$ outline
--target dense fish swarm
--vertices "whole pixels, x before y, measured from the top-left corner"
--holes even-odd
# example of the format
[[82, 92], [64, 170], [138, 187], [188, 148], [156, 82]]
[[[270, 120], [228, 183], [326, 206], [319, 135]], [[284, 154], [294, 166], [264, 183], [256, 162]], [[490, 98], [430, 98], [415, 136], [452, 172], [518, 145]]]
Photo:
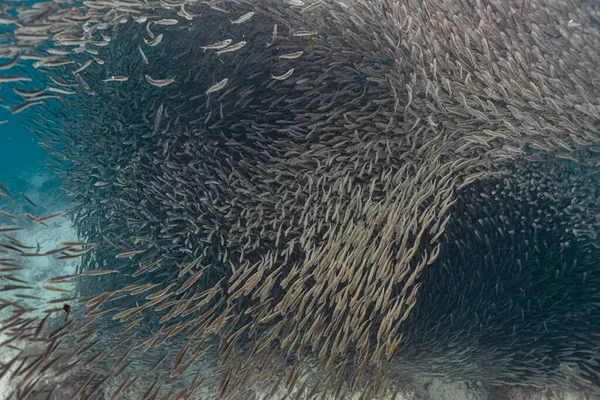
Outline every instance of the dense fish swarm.
[[[266, 0], [247, 2], [67, 0], [28, 5], [2, 5], [0, 48], [0, 82], [12, 87], [15, 97], [4, 101], [12, 113], [31, 112], [30, 129], [40, 137], [76, 206], [71, 212], [82, 243], [68, 243], [49, 256], [82, 259], [71, 319], [18, 306], [17, 300], [2, 303], [16, 309], [1, 327], [15, 341], [46, 344], [43, 354], [15, 357], [2, 372], [23, 361], [13, 376], [18, 382], [15, 398], [43, 395], [52, 398], [115, 398], [139, 386], [144, 399], [210, 397], [247, 398], [268, 382], [266, 399], [288, 390], [294, 398], [359, 393], [365, 398], [395, 390], [394, 377], [414, 371], [499, 385], [572, 388], [600, 395], [600, 303], [597, 236], [600, 227], [597, 173], [600, 151], [600, 5], [594, 1], [451, 0], [409, 1], [377, 0], [337, 1]], [[202, 367], [211, 353], [218, 361], [208, 369]]]

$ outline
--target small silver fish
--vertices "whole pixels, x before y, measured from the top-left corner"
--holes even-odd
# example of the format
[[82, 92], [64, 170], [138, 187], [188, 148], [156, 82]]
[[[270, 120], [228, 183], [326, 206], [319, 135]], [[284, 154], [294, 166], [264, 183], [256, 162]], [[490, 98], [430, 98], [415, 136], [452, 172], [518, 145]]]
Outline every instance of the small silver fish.
[[179, 20], [175, 19], [163, 19], [161, 20], [155, 21], [154, 24], [157, 25], [170, 26], [175, 25], [179, 23]]
[[272, 78], [276, 80], [284, 80], [288, 78], [293, 74], [294, 70], [294, 68], [292, 68], [285, 73], [283, 75], [277, 76], [272, 75]]
[[313, 36], [317, 35], [318, 32], [316, 31], [298, 31], [294, 33], [293, 32], [293, 36], [298, 37], [302, 37]]
[[103, 80], [103, 82], [125, 82], [129, 80], [129, 78], [124, 76], [112, 76], [108, 78]]
[[74, 95], [78, 94], [74, 91], [71, 91], [59, 88], [51, 87], [47, 87], [47, 91], [60, 94], [67, 95]]
[[72, 72], [78, 74], [87, 68], [92, 64], [93, 60], [91, 59], [82, 64], [79, 68]]
[[149, 63], [149, 61], [147, 57], [143, 51], [141, 47], [141, 46], [138, 45], [138, 48], [141, 55], [142, 59], [144, 63], [144, 64], [148, 65]]
[[72, 64], [75, 62], [71, 60], [40, 60], [42, 61], [35, 62], [32, 66], [36, 69], [37, 69], [41, 67], [58, 67], [66, 65]]
[[226, 78], [224, 79], [210, 87], [205, 93], [207, 95], [211, 93], [216, 92], [224, 88], [228, 82], [228, 78]]
[[202, 51], [211, 50], [218, 50], [226, 47], [229, 46], [232, 41], [232, 39], [225, 39], [227, 40], [220, 41], [210, 45], [200, 47], [204, 50]]
[[21, 81], [25, 81], [29, 82], [33, 80], [32, 79], [28, 77], [18, 76], [0, 76], [0, 83], [17, 82]]
[[237, 19], [230, 22], [233, 24], [240, 24], [250, 19], [255, 13], [251, 11], [243, 15]]
[[210, 5], [210, 8], [216, 11], [224, 13], [229, 13], [229, 11], [217, 6], [218, 5]]
[[300, 51], [292, 53], [284, 54], [283, 54], [279, 56], [279, 59], [295, 59], [301, 56], [304, 52], [303, 51]]
[[163, 79], [154, 79], [148, 75], [145, 75], [146, 80], [151, 84], [158, 87], [163, 87], [175, 82], [175, 77]]
[[247, 42], [246, 41], [242, 41], [235, 44], [225, 48], [224, 49], [217, 52], [215, 53], [218, 55], [225, 53], [233, 52], [238, 50], [245, 46]]
[[153, 39], [154, 40], [149, 41], [145, 38], [144, 37], [144, 41], [148, 46], [152, 47], [156, 46], [161, 42], [163, 38], [163, 34], [160, 34]]

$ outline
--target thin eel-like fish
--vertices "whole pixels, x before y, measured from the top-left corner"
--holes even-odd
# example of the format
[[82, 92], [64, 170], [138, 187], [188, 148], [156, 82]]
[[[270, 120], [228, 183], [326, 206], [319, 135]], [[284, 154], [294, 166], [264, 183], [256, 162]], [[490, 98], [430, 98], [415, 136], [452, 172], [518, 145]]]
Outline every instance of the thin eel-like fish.
[[21, 81], [28, 82], [32, 81], [32, 79], [28, 77], [20, 76], [0, 76], [0, 83], [20, 82]]
[[247, 42], [246, 41], [242, 41], [235, 44], [225, 48], [224, 49], [217, 52], [216, 53], [217, 55], [221, 55], [221, 54], [233, 52], [238, 50], [245, 46]]
[[115, 257], [116, 258], [125, 258], [132, 257], [138, 254], [140, 254], [146, 251], [147, 250], [139, 250], [135, 251], [130, 251], [122, 253], [117, 254]]
[[230, 45], [232, 41], [232, 39], [227, 39], [222, 41], [220, 41], [206, 46], [202, 46], [200, 47], [204, 50], [202, 51], [211, 50], [219, 50], [224, 48]]
[[32, 205], [32, 206], [37, 207], [37, 203], [36, 205], [28, 196], [21, 192], [20, 194], [26, 201]]
[[144, 63], [144, 64], [148, 65], [149, 63], [149, 61], [147, 57], [143, 51], [141, 47], [141, 46], [138, 45], [138, 48], [141, 55], [142, 59]]
[[43, 104], [43, 102], [39, 101], [28, 101], [30, 102], [26, 102], [12, 109], [11, 112], [13, 114], [17, 114], [29, 108], [30, 107]]
[[175, 77], [163, 79], [154, 79], [148, 75], [145, 75], [146, 80], [151, 84], [158, 87], [163, 87], [175, 82]]
[[284, 80], [288, 78], [293, 74], [294, 70], [294, 68], [292, 68], [285, 73], [283, 75], [277, 76], [272, 75], [272, 78], [276, 80]]
[[129, 80], [129, 78], [125, 76], [112, 76], [108, 78], [103, 80], [103, 82], [125, 82]]
[[279, 59], [295, 59], [301, 56], [304, 52], [305, 51], [300, 51], [292, 53], [284, 54], [283, 54], [279, 56]]

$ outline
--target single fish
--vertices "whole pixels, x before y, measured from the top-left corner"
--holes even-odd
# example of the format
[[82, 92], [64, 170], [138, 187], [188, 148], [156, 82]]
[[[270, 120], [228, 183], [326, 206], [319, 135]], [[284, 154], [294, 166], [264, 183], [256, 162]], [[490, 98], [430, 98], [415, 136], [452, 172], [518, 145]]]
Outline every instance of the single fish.
[[294, 70], [294, 68], [292, 68], [285, 73], [283, 75], [277, 76], [272, 75], [272, 78], [276, 80], [284, 80], [288, 78], [293, 74]]
[[20, 82], [28, 82], [32, 81], [32, 79], [28, 77], [18, 76], [0, 76], [0, 83]]
[[24, 98], [31, 98], [42, 95], [46, 90], [46, 89], [37, 90], [33, 90], [29, 91], [14, 87], [13, 90], [15, 93]]
[[175, 77], [163, 79], [154, 79], [149, 76], [150, 75], [145, 75], [146, 80], [151, 84], [158, 87], [163, 87], [175, 82]]
[[211, 93], [216, 92], [224, 88], [228, 82], [228, 78], [226, 78], [224, 79], [210, 87], [205, 93], [207, 95]]
[[211, 50], [218, 50], [226, 47], [229, 46], [232, 41], [232, 39], [228, 39], [209, 45], [200, 47], [204, 50], [202, 51]]
[[0, 184], [0, 190], [5, 192], [6, 193], [10, 195], [11, 194], [9, 190], [1, 183]]
[[274, 44], [277, 38], [278, 29], [278, 25], [276, 24], [274, 24], [272, 33], [272, 37], [270, 42], [266, 44], [266, 47], [269, 47]]
[[72, 64], [74, 63], [74, 61], [64, 60], [43, 60], [41, 61], [35, 62], [33, 65], [34, 68], [37, 69], [41, 67], [59, 67]]
[[61, 288], [54, 286], [48, 285], [44, 285], [43, 288], [47, 290], [52, 291], [58, 292], [67, 293], [71, 292], [71, 290]]
[[129, 78], [124, 76], [110, 76], [112, 77], [103, 80], [103, 82], [125, 82], [129, 80]]
[[12, 109], [11, 112], [13, 114], [17, 114], [25, 110], [30, 107], [43, 104], [43, 102], [39, 101], [28, 101], [30, 102], [26, 102]]
[[77, 83], [73, 84], [72, 84], [50, 76], [49, 79], [59, 86], [66, 87], [73, 87], [77, 86]]
[[138, 45], [138, 48], [141, 55], [142, 59], [144, 63], [144, 64], [148, 65], [149, 63], [149, 61], [142, 49], [141, 46]]
[[305, 51], [300, 51], [292, 53], [284, 54], [283, 54], [279, 56], [279, 59], [295, 59], [301, 56], [304, 52]]
[[238, 50], [245, 46], [247, 42], [246, 41], [242, 41], [235, 44], [225, 48], [224, 49], [217, 52], [216, 53], [217, 55], [221, 55], [221, 54], [233, 52]]
[[56, 217], [60, 216], [64, 214], [63, 212], [58, 212], [60, 213], [55, 213], [48, 215], [36, 218], [35, 221], [36, 222], [42, 222]]
[[179, 20], [175, 19], [163, 19], [161, 20], [155, 21], [154, 24], [157, 25], [170, 26], [175, 25], [179, 23]]
[[22, 230], [25, 228], [9, 227], [3, 227], [5, 228], [0, 228], [0, 233], [7, 232], [9, 232]]
[[81, 65], [77, 70], [73, 71], [74, 74], [78, 74], [83, 71], [91, 65], [93, 61], [92, 58]]
[[28, 196], [21, 192], [20, 194], [26, 201], [32, 205], [32, 206], [37, 207], [37, 203], [36, 205]]
[[251, 11], [243, 15], [237, 19], [230, 22], [233, 24], [240, 24], [244, 22], [249, 20], [255, 13]]
[[298, 31], [294, 33], [293, 32], [293, 36], [298, 37], [306, 37], [313, 36], [317, 35], [317, 31]]
[[75, 246], [96, 246], [96, 244], [94, 243], [82, 242], [74, 241], [71, 241], [67, 242], [61, 242], [60, 244], [63, 246], [70, 246], [68, 247]]
[[12, 219], [17, 220], [22, 220], [22, 219], [17, 217], [14, 215], [2, 210], [0, 210], [0, 214]]
[[146, 251], [147, 250], [139, 250], [137, 251], [131, 251], [120, 253], [115, 256], [115, 258], [129, 258], [142, 253]]
[[76, 95], [76, 93], [75, 91], [71, 91], [59, 88], [49, 87], [47, 87], [47, 91], [60, 94], [67, 95]]
[[120, 273], [119, 272], [118, 270], [92, 270], [84, 272], [84, 275], [91, 276], [99, 276], [116, 273]]
[[229, 11], [217, 6], [218, 5], [210, 5], [210, 8], [216, 11], [224, 13], [229, 13]]

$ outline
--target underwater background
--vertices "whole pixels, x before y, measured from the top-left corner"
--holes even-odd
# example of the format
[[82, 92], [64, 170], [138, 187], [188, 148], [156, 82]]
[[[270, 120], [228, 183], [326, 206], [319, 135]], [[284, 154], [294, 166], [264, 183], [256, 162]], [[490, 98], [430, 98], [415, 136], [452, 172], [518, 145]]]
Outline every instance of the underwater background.
[[[22, 60], [0, 76], [33, 77], [33, 82], [3, 82], [0, 87], [0, 243], [0, 399], [290, 399], [514, 400], [593, 399], [600, 397], [600, 270], [598, 266], [600, 221], [597, 172], [600, 161], [599, 3], [592, 1], [313, 1], [66, 1], [6, 2], [0, 9], [0, 66], [19, 53]], [[19, 113], [18, 107], [30, 101], [17, 90], [34, 91], [48, 86], [63, 92]], [[57, 29], [51, 43], [30, 45], [20, 27]], [[93, 25], [85, 44], [68, 54], [47, 53], [62, 41], [77, 40]], [[64, 60], [73, 63], [55, 68], [33, 68], [32, 64]]]

